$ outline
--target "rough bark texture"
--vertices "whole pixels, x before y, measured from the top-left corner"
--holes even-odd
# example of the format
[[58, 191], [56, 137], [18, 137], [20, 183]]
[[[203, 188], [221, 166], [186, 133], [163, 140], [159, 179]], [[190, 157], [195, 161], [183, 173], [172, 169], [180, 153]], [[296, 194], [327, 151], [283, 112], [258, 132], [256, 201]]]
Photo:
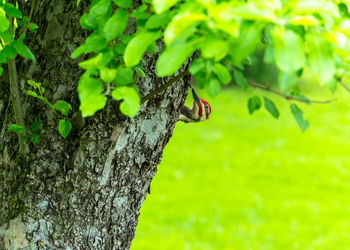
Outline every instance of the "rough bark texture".
[[[35, 146], [30, 144], [30, 153], [24, 159], [19, 156], [19, 146], [16, 134], [8, 132], [9, 125], [15, 122], [9, 92], [8, 77], [5, 71], [0, 86], [0, 248], [11, 249], [23, 248], [40, 249], [128, 249], [134, 236], [140, 209], [161, 159], [163, 149], [170, 138], [178, 116], [178, 110], [183, 103], [187, 92], [183, 81], [188, 82], [187, 78], [171, 86], [166, 92], [155, 97], [143, 104], [138, 115], [132, 120], [121, 115], [118, 111], [117, 103], [111, 99], [103, 111], [98, 112], [94, 117], [83, 120], [79, 119], [78, 102], [76, 87], [81, 73], [76, 61], [70, 59], [71, 52], [82, 43], [87, 34], [79, 27], [79, 17], [87, 5], [83, 0], [78, 9], [75, 1], [65, 0], [36, 1], [33, 20], [40, 27], [36, 35], [28, 35], [26, 42], [38, 59], [36, 64], [20, 58], [16, 59], [23, 111], [27, 127], [35, 120], [41, 120], [39, 143]], [[52, 103], [62, 98], [73, 105], [74, 128], [66, 141], [58, 133], [57, 128], [58, 120], [50, 110], [41, 102], [23, 94], [29, 87], [25, 82], [29, 79], [40, 81], [46, 89], [45, 95]], [[162, 80], [155, 77], [154, 69], [156, 56], [146, 55], [145, 60], [147, 64], [146, 71], [147, 77], [139, 80], [140, 94], [145, 94], [163, 84]], [[24, 12], [29, 12], [29, 6], [24, 6]], [[114, 131], [114, 141], [109, 139]]]

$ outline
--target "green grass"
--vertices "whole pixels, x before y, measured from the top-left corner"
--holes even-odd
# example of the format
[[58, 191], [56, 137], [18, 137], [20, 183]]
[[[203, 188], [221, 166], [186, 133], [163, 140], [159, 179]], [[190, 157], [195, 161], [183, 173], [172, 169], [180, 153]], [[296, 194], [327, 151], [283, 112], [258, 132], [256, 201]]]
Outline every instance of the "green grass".
[[213, 112], [209, 121], [196, 124], [188, 124], [178, 123], [171, 139], [164, 152], [163, 159], [151, 186], [151, 193], [143, 204], [135, 238], [131, 250], [164, 249], [235, 249], [240, 250], [259, 249], [350, 249], [350, 110], [349, 95], [344, 95], [336, 102], [326, 105], [299, 105], [305, 112], [305, 116], [310, 122], [310, 127], [305, 133], [301, 133], [289, 111], [289, 103], [283, 99], [269, 95], [277, 104], [281, 112], [280, 120], [276, 120], [263, 109], [250, 116], [247, 111], [246, 104], [247, 95], [237, 90], [225, 90], [216, 99], [210, 100]]

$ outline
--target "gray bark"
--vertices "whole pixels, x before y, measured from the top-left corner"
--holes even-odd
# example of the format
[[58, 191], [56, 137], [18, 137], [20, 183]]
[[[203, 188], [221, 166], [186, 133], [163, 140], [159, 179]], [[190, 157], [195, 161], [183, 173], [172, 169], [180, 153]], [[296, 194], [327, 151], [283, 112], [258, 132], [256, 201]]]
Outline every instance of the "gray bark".
[[[39, 25], [37, 34], [27, 36], [26, 42], [37, 58], [36, 64], [17, 57], [16, 62], [20, 84], [22, 107], [27, 127], [35, 120], [41, 120], [40, 139], [36, 146], [30, 144], [30, 153], [24, 158], [20, 158], [17, 134], [8, 131], [9, 124], [15, 123], [9, 92], [8, 76], [5, 70], [0, 87], [0, 248], [11, 249], [128, 249], [134, 236], [140, 209], [160, 162], [163, 150], [170, 138], [178, 116], [178, 112], [187, 94], [187, 88], [184, 83], [189, 81], [188, 77], [174, 84], [163, 93], [142, 104], [139, 114], [132, 120], [120, 114], [116, 102], [110, 99], [107, 107], [92, 117], [82, 120], [79, 116], [79, 105], [76, 88], [81, 72], [77, 65], [77, 61], [70, 59], [71, 52], [83, 42], [87, 34], [79, 25], [79, 18], [87, 4], [82, 1], [78, 9], [75, 1], [61, 0], [36, 1], [33, 21]], [[23, 93], [30, 87], [25, 83], [29, 79], [40, 81], [46, 89], [45, 95], [52, 103], [62, 98], [73, 105], [74, 128], [65, 141], [57, 132], [58, 120], [46, 105]], [[142, 96], [164, 83], [163, 79], [157, 79], [154, 72], [156, 55], [145, 55], [147, 78], [141, 78], [138, 83]], [[28, 12], [28, 5], [23, 12]]]

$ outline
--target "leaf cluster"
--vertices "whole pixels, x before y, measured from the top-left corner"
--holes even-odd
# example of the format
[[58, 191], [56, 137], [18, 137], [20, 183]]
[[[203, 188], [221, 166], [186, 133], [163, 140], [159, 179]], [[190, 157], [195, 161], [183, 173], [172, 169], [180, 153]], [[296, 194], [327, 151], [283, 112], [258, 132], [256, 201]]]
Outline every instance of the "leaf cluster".
[[[164, 0], [143, 1], [139, 8], [133, 8], [131, 0], [93, 0], [89, 11], [80, 18], [81, 27], [93, 32], [80, 47], [72, 54], [73, 59], [82, 54], [92, 54], [91, 58], [79, 64], [86, 71], [80, 80], [78, 89], [83, 115], [88, 116], [103, 108], [107, 100], [105, 89], [113, 88], [112, 97], [124, 102], [122, 112], [133, 118], [136, 114], [140, 103], [133, 84], [133, 74], [142, 75], [142, 57], [145, 52], [161, 52], [156, 64], [156, 72], [159, 77], [172, 76], [195, 51], [199, 55], [191, 64], [189, 71], [199, 86], [206, 89], [211, 96], [218, 95], [222, 86], [233, 82], [245, 90], [251, 87], [244, 74], [246, 66], [251, 64], [250, 55], [258, 48], [264, 49], [264, 63], [275, 64], [279, 71], [278, 81], [281, 92], [295, 97], [302, 94], [297, 82], [305, 70], [311, 71], [321, 86], [329, 86], [333, 91], [340, 78], [346, 85], [350, 83], [350, 31], [350, 16], [348, 8], [349, 1], [343, 0], [255, 0], [249, 1], [231, 0], [227, 1], [201, 0], [194, 1]], [[291, 111], [302, 131], [308, 127], [308, 122], [304, 120], [302, 112], [295, 104], [291, 104]], [[265, 109], [276, 118], [281, 114], [270, 99], [263, 97]], [[257, 95], [248, 100], [249, 113], [252, 113], [260, 108], [262, 102]], [[130, 20], [135, 20], [137, 26], [136, 33], [126, 35], [125, 29]], [[161, 51], [157, 51], [156, 41], [161, 39], [166, 47]]]
[[[15, 38], [17, 28], [18, 29], [27, 29], [34, 33], [38, 27], [36, 24], [31, 22], [29, 17], [23, 15], [21, 11], [17, 7], [10, 3], [0, 3], [0, 64], [7, 63], [7, 59], [14, 59], [18, 55], [30, 60], [35, 61], [35, 57], [30, 49], [24, 44], [24, 40], [26, 36], [25, 31], [20, 34], [18, 39]], [[0, 75], [3, 73], [3, 69], [0, 65]]]
[[[69, 134], [72, 128], [72, 124], [68, 117], [68, 113], [72, 109], [71, 105], [67, 102], [62, 100], [58, 100], [57, 102], [53, 104], [50, 102], [48, 100], [44, 95], [45, 89], [40, 82], [36, 82], [32, 80], [28, 80], [28, 83], [34, 90], [35, 91], [29, 90], [25, 93], [30, 96], [34, 97], [40, 100], [47, 105], [60, 120], [59, 121], [58, 130], [60, 134], [63, 138], [66, 138]], [[61, 114], [57, 113], [58, 110]]]
[[10, 128], [9, 126], [9, 131], [14, 132], [20, 135], [22, 142], [27, 142], [30, 137], [32, 143], [35, 145], [36, 145], [39, 140], [40, 136], [39, 134], [35, 133], [36, 132], [40, 129], [39, 128], [41, 122], [39, 119], [38, 121], [34, 121], [31, 125], [31, 127], [26, 129], [21, 126], [22, 125], [15, 124], [11, 124]]

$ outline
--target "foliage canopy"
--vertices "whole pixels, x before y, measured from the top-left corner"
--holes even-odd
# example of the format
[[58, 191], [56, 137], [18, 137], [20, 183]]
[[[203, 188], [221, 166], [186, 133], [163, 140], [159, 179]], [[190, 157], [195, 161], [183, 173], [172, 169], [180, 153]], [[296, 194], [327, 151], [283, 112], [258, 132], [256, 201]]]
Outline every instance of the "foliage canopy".
[[[79, 63], [80, 67], [85, 70], [79, 81], [78, 90], [83, 117], [91, 116], [105, 107], [108, 97], [123, 101], [120, 107], [122, 113], [132, 118], [137, 114], [141, 99], [146, 93], [138, 93], [137, 80], [145, 76], [142, 58], [145, 53], [160, 53], [156, 66], [157, 77], [169, 77], [176, 73], [186, 60], [195, 53], [195, 58], [188, 69], [200, 88], [205, 88], [212, 97], [220, 92], [221, 86], [234, 82], [243, 89], [250, 87], [259, 88], [276, 93], [289, 100], [308, 102], [313, 102], [304, 96], [296, 83], [306, 69], [312, 72], [317, 79], [320, 86], [329, 86], [333, 91], [339, 82], [344, 86], [350, 84], [349, 62], [350, 56], [350, 17], [348, 0], [252, 0], [248, 1], [238, 0], [144, 0], [141, 5], [135, 6], [132, 0], [93, 0], [88, 13], [83, 14], [80, 19], [81, 27], [92, 32], [85, 41], [71, 54], [74, 59], [84, 54], [90, 55], [88, 59]], [[0, 31], [1, 41], [0, 62], [4, 63], [9, 59], [15, 58], [17, 54], [35, 62], [35, 56], [23, 42], [25, 38], [25, 32], [16, 35], [17, 26], [34, 31], [38, 27], [15, 6], [5, 1], [0, 6]], [[274, 90], [268, 85], [259, 85], [247, 79], [244, 73], [246, 66], [252, 63], [249, 56], [258, 49], [263, 50], [265, 63], [276, 65], [279, 70], [278, 82], [280, 91]], [[250, 114], [264, 106], [275, 118], [279, 118], [279, 111], [273, 102], [266, 97], [253, 96], [247, 101]], [[298, 125], [303, 131], [310, 125], [303, 117], [303, 111], [293, 102], [290, 107]], [[128, 23], [136, 23], [136, 29], [130, 28]], [[11, 28], [13, 17], [18, 21]], [[60, 122], [69, 124], [68, 120]]]

